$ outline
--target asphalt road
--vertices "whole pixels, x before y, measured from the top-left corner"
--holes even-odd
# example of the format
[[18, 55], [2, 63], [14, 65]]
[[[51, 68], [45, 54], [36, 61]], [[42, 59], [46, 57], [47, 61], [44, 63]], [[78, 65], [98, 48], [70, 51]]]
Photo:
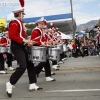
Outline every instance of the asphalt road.
[[[37, 91], [29, 92], [28, 89], [29, 84], [28, 81], [27, 72], [24, 73], [24, 74], [15, 86], [15, 88], [13, 88], [13, 93], [12, 98], [8, 98], [5, 91], [5, 85], [7, 81], [8, 81], [10, 76], [13, 72], [9, 71], [8, 70], [8, 74], [0, 74], [0, 100], [9, 100], [7, 99], [16, 100], [100, 100], [100, 58], [96, 56], [91, 56], [82, 58], [81, 57], [77, 58], [69, 58], [64, 62], [66, 63], [59, 65], [61, 66], [59, 71], [51, 70], [57, 74], [52, 76], [52, 77], [56, 79], [56, 82], [47, 82], [45, 81], [45, 77], [44, 72], [41, 72], [38, 78], [37, 79], [37, 85], [38, 85], [44, 89], [41, 91]], [[13, 67], [17, 67], [17, 65], [15, 61], [13, 63]]]

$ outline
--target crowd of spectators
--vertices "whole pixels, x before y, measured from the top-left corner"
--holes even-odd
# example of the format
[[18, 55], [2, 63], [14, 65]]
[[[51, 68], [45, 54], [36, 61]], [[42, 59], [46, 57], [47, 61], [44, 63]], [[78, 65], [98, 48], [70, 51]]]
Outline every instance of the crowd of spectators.
[[66, 44], [67, 49], [66, 54], [66, 55], [68, 58], [71, 57], [75, 57], [76, 58], [80, 56], [84, 57], [85, 56], [93, 56], [97, 55], [98, 57], [99, 54], [98, 49], [99, 49], [97, 44], [96, 41], [97, 41], [95, 37], [94, 39], [92, 36], [90, 38], [84, 37], [78, 37], [78, 35], [76, 35], [75, 38], [75, 40], [71, 39], [64, 39], [64, 41]]

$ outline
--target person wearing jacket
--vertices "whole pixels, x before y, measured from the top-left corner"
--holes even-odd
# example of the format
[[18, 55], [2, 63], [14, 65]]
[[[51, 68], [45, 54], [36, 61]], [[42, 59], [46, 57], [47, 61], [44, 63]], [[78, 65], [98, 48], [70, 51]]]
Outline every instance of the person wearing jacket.
[[[44, 28], [46, 24], [46, 20], [43, 18], [40, 19], [36, 21], [36, 26], [32, 31], [31, 35], [31, 39], [33, 42], [34, 40], [36, 44], [33, 46], [45, 46], [46, 48], [47, 44], [46, 45], [47, 41], [47, 37], [43, 32], [43, 28]], [[49, 60], [46, 60], [46, 62], [41, 62], [34, 68], [36, 68], [36, 72], [37, 76], [42, 70], [44, 66], [45, 72], [46, 81], [54, 81], [56, 80], [52, 78], [51, 75], [51, 70]]]
[[19, 65], [19, 66], [15, 71], [10, 77], [9, 81], [6, 84], [6, 88], [7, 94], [10, 98], [12, 95], [12, 91], [13, 85], [15, 85], [24, 73], [26, 69], [27, 69], [29, 81], [29, 91], [38, 90], [43, 89], [41, 88], [40, 87], [36, 85], [37, 80], [36, 79], [36, 72], [34, 66], [34, 64], [29, 61], [28, 60], [28, 55], [25, 48], [26, 44], [27, 46], [31, 46], [36, 43], [28, 39], [25, 39], [26, 35], [23, 23], [23, 20], [22, 22], [25, 12], [24, 14], [24, 9], [20, 9], [18, 10], [13, 11], [15, 19], [10, 22], [9, 25], [9, 30], [8, 35], [9, 33], [9, 37], [11, 40], [11, 50], [15, 57]]

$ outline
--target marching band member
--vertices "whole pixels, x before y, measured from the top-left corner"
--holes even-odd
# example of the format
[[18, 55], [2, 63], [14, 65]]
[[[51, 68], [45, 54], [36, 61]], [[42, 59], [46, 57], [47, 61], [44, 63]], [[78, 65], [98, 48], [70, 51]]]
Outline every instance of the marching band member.
[[[12, 63], [13, 57], [11, 53], [6, 53], [7, 57], [7, 61], [5, 61], [5, 68], [7, 71], [7, 65], [8, 65], [9, 70], [12, 71], [15, 69], [12, 67]], [[7, 44], [4, 46], [9, 47], [10, 45], [10, 39], [8, 37], [8, 31], [7, 31], [3, 33], [5, 34], [4, 35], [1, 41], [3, 41], [3, 43]], [[6, 63], [7, 63], [7, 64], [6, 64]]]
[[56, 30], [55, 30], [57, 34], [57, 42], [58, 44], [62, 44], [63, 43], [61, 34], [60, 30], [59, 32], [57, 27]]
[[67, 52], [67, 47], [65, 42], [62, 41], [62, 39], [61, 32], [57, 29], [59, 28], [56, 28], [57, 36], [57, 41], [58, 45], [61, 44], [63, 44], [63, 53], [60, 54], [60, 59], [59, 64], [65, 63], [62, 61], [65, 60], [64, 53], [65, 53], [64, 50], [65, 52], [65, 48]]
[[[3, 53], [0, 53], [0, 74], [6, 74], [6, 71], [3, 69], [5, 69], [4, 64], [4, 60]], [[1, 41], [2, 40], [2, 36], [0, 36], [0, 44], [1, 47], [4, 46], [6, 45]]]
[[36, 73], [33, 63], [32, 64], [29, 60], [28, 62], [28, 55], [25, 49], [25, 45], [28, 44], [26, 45], [31, 46], [36, 43], [33, 41], [32, 41], [25, 39], [26, 34], [23, 26], [23, 22], [22, 21], [25, 14], [24, 11], [24, 9], [18, 9], [20, 10], [13, 11], [15, 19], [10, 22], [9, 25], [9, 37], [11, 40], [11, 50], [14, 55], [15, 56], [17, 61], [18, 61], [19, 66], [11, 76], [9, 80], [10, 81], [6, 83], [6, 88], [7, 94], [10, 98], [12, 95], [12, 89], [13, 85], [15, 85], [23, 74], [24, 74], [25, 70], [27, 69], [29, 81], [29, 91], [38, 90], [43, 89], [41, 88], [40, 87], [36, 85], [37, 80], [36, 79]]
[[[59, 28], [56, 28], [57, 38], [57, 44], [60, 45], [58, 44], [63, 44], [62, 37], [61, 36], [61, 32], [57, 29]], [[61, 64], [65, 63], [62, 61], [63, 57], [63, 53], [60, 54], [60, 59], [58, 63]]]
[[[47, 46], [46, 42], [47, 40], [47, 38], [45, 34], [43, 34], [43, 29], [46, 24], [46, 20], [43, 18], [40, 19], [36, 21], [36, 26], [33, 30], [31, 36], [31, 40], [33, 40], [37, 43], [34, 45], [39, 46], [41, 45], [42, 46]], [[44, 67], [45, 71], [46, 82], [47, 81], [55, 81], [55, 79], [51, 78], [51, 70], [49, 62], [49, 60], [45, 61], [47, 62], [40, 62], [36, 67], [36, 71], [37, 75], [41, 72], [43, 67]]]
[[[50, 27], [52, 34], [51, 39], [52, 37], [53, 42], [52, 40], [53, 45], [56, 45], [57, 43], [57, 34], [55, 32], [54, 24], [52, 23], [50, 23]], [[57, 61], [52, 61], [52, 68], [56, 70], [59, 70], [59, 67], [58, 69], [59, 65], [58, 66]]]
[[[50, 42], [51, 39], [48, 33], [48, 29], [46, 25], [45, 25], [43, 29], [43, 33], [42, 40], [43, 41], [46, 43], [46, 47], [47, 46], [51, 46], [51, 40]], [[55, 75], [55, 73], [51, 72], [51, 75]], [[43, 66], [42, 72], [43, 71], [45, 71]], [[47, 48], [47, 54], [48, 52], [48, 47]], [[50, 59], [49, 62], [50, 63]], [[51, 66], [52, 65], [50, 65], [50, 66]]]
[[53, 39], [52, 29], [48, 29], [47, 35], [47, 39], [48, 43], [52, 46], [54, 44]]

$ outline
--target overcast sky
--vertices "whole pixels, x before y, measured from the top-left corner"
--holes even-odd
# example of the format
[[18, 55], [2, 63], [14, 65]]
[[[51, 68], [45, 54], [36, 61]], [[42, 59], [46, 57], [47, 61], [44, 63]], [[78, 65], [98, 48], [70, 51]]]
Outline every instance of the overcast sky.
[[[26, 12], [25, 18], [34, 17], [44, 16], [51, 15], [63, 14], [67, 13], [71, 13], [70, 0], [25, 0], [25, 14]], [[73, 14], [76, 21], [76, 23], [77, 25], [85, 23], [91, 20], [96, 20], [100, 19], [100, 0], [72, 0], [73, 10]], [[3, 18], [12, 19], [13, 17], [12, 11], [18, 8], [20, 8], [19, 0], [0, 0], [0, 18]]]

